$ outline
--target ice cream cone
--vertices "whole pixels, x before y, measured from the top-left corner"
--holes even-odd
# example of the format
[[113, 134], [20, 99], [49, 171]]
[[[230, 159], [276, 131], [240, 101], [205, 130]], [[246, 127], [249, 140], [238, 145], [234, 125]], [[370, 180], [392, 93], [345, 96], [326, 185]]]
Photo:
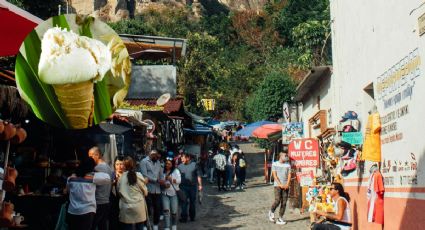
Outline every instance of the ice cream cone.
[[53, 85], [54, 90], [58, 99], [58, 100], [71, 128], [76, 129], [81, 129], [86, 128], [92, 123], [94, 104], [94, 85], [92, 81], [84, 81], [84, 82], [68, 84], [57, 84]]

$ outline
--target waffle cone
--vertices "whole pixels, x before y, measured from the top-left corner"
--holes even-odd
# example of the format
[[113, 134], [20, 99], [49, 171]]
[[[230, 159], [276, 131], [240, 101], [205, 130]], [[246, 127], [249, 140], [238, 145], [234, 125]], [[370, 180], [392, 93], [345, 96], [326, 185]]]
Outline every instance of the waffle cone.
[[85, 82], [69, 84], [59, 84], [53, 85], [54, 90], [57, 97], [60, 103], [62, 109], [66, 117], [71, 128], [76, 129], [80, 129], [87, 128], [92, 122], [93, 113], [94, 105], [94, 86], [93, 82], [89, 81], [85, 81]]

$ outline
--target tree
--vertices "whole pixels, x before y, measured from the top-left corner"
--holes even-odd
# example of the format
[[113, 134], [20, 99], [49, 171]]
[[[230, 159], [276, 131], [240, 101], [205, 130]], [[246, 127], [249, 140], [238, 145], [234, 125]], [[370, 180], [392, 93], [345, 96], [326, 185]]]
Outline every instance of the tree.
[[252, 120], [276, 119], [282, 116], [282, 106], [285, 101], [290, 101], [295, 92], [295, 86], [294, 82], [288, 74], [276, 72], [271, 72], [264, 78], [263, 82], [259, 85], [257, 90], [252, 94], [247, 102], [248, 112]]
[[113, 29], [119, 34], [123, 34], [144, 35], [149, 35], [154, 33], [155, 29], [146, 25], [146, 24], [141, 17], [137, 17], [133, 19], [127, 19], [112, 23], [109, 23], [109, 26]]
[[327, 44], [329, 40], [330, 33], [329, 20], [319, 21], [315, 20], [311, 20], [306, 22], [301, 23], [292, 30], [292, 38], [294, 42], [294, 46], [299, 49], [301, 54], [298, 60], [302, 65], [307, 66], [312, 66], [327, 64], [330, 62], [331, 58], [330, 45]]
[[228, 74], [226, 70], [221, 64], [218, 57], [221, 48], [217, 39], [213, 36], [203, 33], [190, 33], [187, 38], [188, 42], [187, 46], [190, 47], [185, 58], [178, 63], [179, 70], [178, 85], [179, 86], [178, 93], [184, 96], [186, 105], [189, 110], [196, 113], [203, 113], [203, 110], [200, 106], [200, 100], [203, 98], [218, 98], [222, 96], [220, 92], [216, 90], [217, 79], [221, 76]]
[[329, 0], [287, 0], [287, 1], [281, 11], [277, 12], [274, 16], [274, 23], [277, 30], [280, 34], [286, 41], [287, 45], [291, 46], [294, 42], [292, 35], [292, 30], [296, 27], [302, 23], [313, 20], [320, 21], [329, 21], [330, 19]]
[[[50, 1], [42, 0], [33, 0], [29, 1], [21, 0], [8, 0], [8, 2], [10, 2], [15, 5], [28, 11], [38, 17], [45, 20], [53, 16], [58, 15], [58, 6], [61, 5], [63, 10], [66, 6], [66, 1], [62, 0], [48, 0]], [[64, 11], [62, 12], [65, 13]]]

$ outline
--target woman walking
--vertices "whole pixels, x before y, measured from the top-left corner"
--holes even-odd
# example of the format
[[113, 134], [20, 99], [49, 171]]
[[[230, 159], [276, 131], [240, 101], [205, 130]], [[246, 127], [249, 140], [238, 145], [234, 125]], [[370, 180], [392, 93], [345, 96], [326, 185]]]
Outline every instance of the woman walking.
[[237, 155], [237, 157], [235, 165], [235, 169], [237, 180], [237, 182], [236, 187], [242, 190], [243, 188], [244, 190], [244, 186], [246, 175], [246, 162], [245, 157], [241, 149]]
[[118, 189], [120, 197], [119, 206], [120, 211], [119, 214], [119, 219], [123, 224], [125, 230], [132, 230], [135, 224], [136, 230], [142, 230], [143, 224], [147, 219], [146, 206], [145, 196], [148, 194], [144, 177], [139, 173], [135, 171], [136, 169], [134, 160], [130, 157], [126, 157], [124, 160], [124, 166], [126, 170], [119, 179], [118, 184]]
[[165, 222], [164, 230], [170, 230], [170, 225], [172, 230], [176, 230], [177, 228], [176, 223], [177, 225], [177, 218], [178, 202], [177, 191], [179, 191], [179, 185], [181, 181], [181, 175], [179, 170], [175, 167], [174, 163], [173, 158], [166, 158], [164, 172], [166, 182], [162, 193], [163, 210], [164, 214]]
[[109, 229], [122, 229], [119, 222], [119, 194], [117, 184], [120, 178], [125, 171], [124, 162], [124, 156], [120, 155], [115, 158], [114, 163], [114, 171], [113, 184], [110, 199], [111, 208], [110, 215], [109, 225]]

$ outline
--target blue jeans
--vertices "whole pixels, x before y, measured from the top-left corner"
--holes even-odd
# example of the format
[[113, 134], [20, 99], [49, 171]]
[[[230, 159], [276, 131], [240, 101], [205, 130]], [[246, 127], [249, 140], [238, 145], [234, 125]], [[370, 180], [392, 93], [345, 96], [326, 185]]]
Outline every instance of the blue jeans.
[[185, 202], [182, 203], [181, 208], [181, 219], [186, 220], [187, 220], [188, 216], [188, 205], [189, 207], [189, 215], [191, 220], [194, 220], [196, 215], [196, 200], [197, 186], [186, 186], [180, 185], [180, 189], [185, 193], [186, 197], [187, 198]]
[[[162, 194], [162, 200], [164, 216], [165, 224], [164, 228], [170, 228], [171, 225], [176, 225], [177, 221], [176, 220], [178, 205], [178, 199], [177, 195], [171, 196], [164, 194]], [[171, 213], [171, 217], [170, 215]]]
[[233, 185], [234, 175], [234, 167], [231, 165], [227, 165], [226, 168], [226, 186], [231, 187]]

